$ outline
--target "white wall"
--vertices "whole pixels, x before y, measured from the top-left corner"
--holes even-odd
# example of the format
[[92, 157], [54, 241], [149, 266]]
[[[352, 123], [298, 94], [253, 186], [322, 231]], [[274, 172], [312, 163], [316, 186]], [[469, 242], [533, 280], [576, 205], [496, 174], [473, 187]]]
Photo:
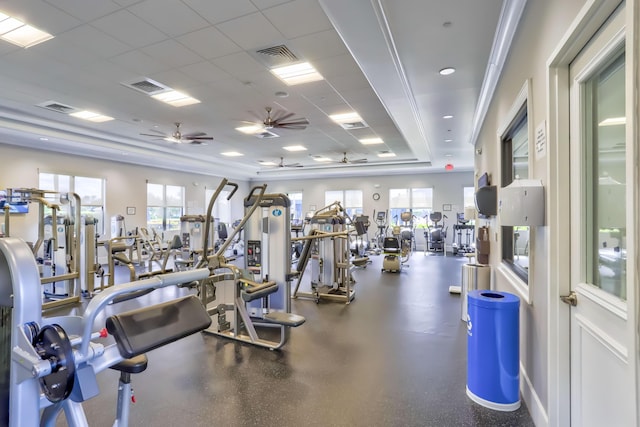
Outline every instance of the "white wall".
[[[38, 188], [38, 172], [102, 178], [106, 180], [106, 195], [105, 218], [107, 222], [104, 239], [110, 237], [110, 217], [119, 214], [124, 215], [127, 229], [146, 226], [146, 182], [185, 186], [186, 214], [200, 214], [205, 212], [205, 188], [215, 189], [221, 181], [221, 177], [207, 176], [106, 161], [84, 157], [24, 149], [13, 146], [0, 144], [0, 158], [2, 162], [0, 173], [0, 189], [21, 187]], [[34, 241], [37, 237], [37, 208], [32, 206], [28, 215], [11, 215], [10, 221], [11, 236], [23, 238], [28, 241]], [[245, 182], [236, 182], [240, 188], [232, 200], [232, 218], [241, 217], [244, 210], [241, 199], [249, 192], [249, 184]], [[126, 215], [127, 207], [136, 207], [136, 215]], [[2, 214], [0, 220], [5, 221]]]
[[[532, 107], [529, 111], [529, 126], [535, 128], [547, 119], [547, 61], [583, 5], [585, 0], [538, 0], [528, 1], [515, 39], [477, 142], [482, 148], [482, 154], [476, 156], [476, 169], [477, 173], [490, 172], [493, 183], [500, 187], [500, 147], [498, 131], [504, 125], [511, 107], [527, 79], [531, 79], [531, 95]], [[548, 363], [547, 356], [549, 348], [548, 319], [548, 300], [552, 291], [548, 279], [549, 223], [544, 227], [536, 227], [532, 233], [535, 246], [531, 247], [530, 270], [530, 300], [528, 304], [521, 297], [520, 336], [520, 349], [523, 397], [537, 425], [544, 425], [548, 420]], [[523, 296], [512, 280], [500, 273], [495, 273], [502, 261], [499, 220], [493, 219], [486, 222], [491, 228], [491, 248], [490, 263], [494, 272], [494, 288]], [[530, 141], [530, 178], [542, 180], [545, 187], [556, 184], [547, 181], [547, 157], [536, 159], [533, 141]], [[568, 258], [551, 262], [569, 262]]]

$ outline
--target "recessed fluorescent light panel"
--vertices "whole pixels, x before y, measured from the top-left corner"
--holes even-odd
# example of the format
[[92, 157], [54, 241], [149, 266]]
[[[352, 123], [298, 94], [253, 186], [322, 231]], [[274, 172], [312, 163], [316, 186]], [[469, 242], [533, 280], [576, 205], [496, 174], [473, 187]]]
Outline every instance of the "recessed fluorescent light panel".
[[294, 85], [317, 81], [324, 79], [310, 63], [305, 62], [292, 65], [274, 68], [270, 70], [272, 73], [288, 85]]
[[284, 149], [291, 152], [300, 151], [306, 151], [307, 149], [306, 147], [299, 145], [295, 145], [291, 146], [286, 146], [282, 148]]
[[382, 152], [377, 154], [378, 157], [383, 158], [396, 157], [396, 154], [392, 152]]
[[178, 91], [172, 90], [168, 91], [152, 95], [151, 94], [152, 98], [156, 99], [169, 104], [173, 106], [178, 107], [199, 103], [202, 102], [188, 95]]
[[52, 39], [54, 36], [24, 23], [1, 12], [0, 13], [0, 38], [11, 43], [24, 48], [30, 47], [48, 40]]
[[445, 115], [444, 114], [443, 119], [452, 119], [453, 117], [453, 115]]
[[332, 159], [325, 157], [319, 156], [317, 157], [313, 157], [314, 161], [321, 162], [330, 162], [331, 160]]
[[68, 114], [71, 116], [82, 119], [98, 123], [103, 122], [114, 120], [114, 118], [97, 113], [89, 111], [83, 110], [85, 111], [80, 111]]
[[231, 151], [229, 152], [225, 152], [221, 153], [221, 155], [229, 157], [236, 157], [243, 156], [243, 154], [235, 151]]
[[625, 125], [626, 123], [626, 117], [616, 117], [614, 118], [608, 118], [602, 121], [597, 125], [601, 126], [606, 126]]
[[277, 166], [277, 163], [270, 161], [259, 161], [258, 163], [263, 166]]
[[383, 144], [384, 142], [381, 138], [377, 137], [373, 137], [375, 138], [369, 138], [359, 139], [359, 142], [364, 145], [370, 145]]
[[352, 112], [330, 115], [329, 118], [340, 125], [342, 127], [347, 130], [359, 129], [368, 127], [368, 126], [359, 115], [358, 113], [352, 111]]
[[262, 126], [254, 125], [250, 125], [248, 126], [244, 126], [235, 128], [236, 130], [246, 134], [254, 134], [260, 132], [263, 128]]

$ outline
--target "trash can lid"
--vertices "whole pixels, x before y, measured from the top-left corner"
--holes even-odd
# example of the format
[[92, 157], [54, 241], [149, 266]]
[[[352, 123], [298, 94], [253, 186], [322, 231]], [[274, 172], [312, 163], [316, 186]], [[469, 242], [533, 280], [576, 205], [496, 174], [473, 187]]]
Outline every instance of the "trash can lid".
[[500, 309], [519, 308], [519, 297], [510, 293], [492, 290], [473, 290], [468, 293], [468, 304], [474, 305], [487, 308]]

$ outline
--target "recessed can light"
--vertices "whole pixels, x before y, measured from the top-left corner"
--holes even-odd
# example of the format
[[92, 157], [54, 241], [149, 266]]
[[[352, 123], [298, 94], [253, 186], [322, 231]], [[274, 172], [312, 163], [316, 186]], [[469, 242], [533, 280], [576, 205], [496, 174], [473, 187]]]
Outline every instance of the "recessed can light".
[[452, 139], [445, 139], [444, 142], [452, 142]]
[[452, 119], [453, 117], [453, 115], [445, 115], [444, 114], [443, 119]]
[[443, 76], [452, 74], [456, 71], [455, 68], [451, 67], [447, 67], [442, 69], [439, 71], [439, 74], [443, 75]]

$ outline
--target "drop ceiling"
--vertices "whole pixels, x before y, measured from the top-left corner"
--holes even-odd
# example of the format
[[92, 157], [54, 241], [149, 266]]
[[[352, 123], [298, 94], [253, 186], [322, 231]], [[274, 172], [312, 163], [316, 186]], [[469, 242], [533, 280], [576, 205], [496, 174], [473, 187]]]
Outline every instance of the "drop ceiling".
[[[373, 0], [142, 0], [7, 0], [0, 2], [0, 10], [52, 34], [55, 38], [24, 50], [0, 39], [0, 143], [247, 180], [442, 172], [448, 162], [458, 170], [472, 170], [474, 121], [492, 48], [509, 2], [498, 0]], [[272, 65], [283, 60], [257, 51], [283, 45], [301, 61], [309, 61], [325, 79], [289, 87], [270, 72]], [[234, 128], [266, 118], [266, 106], [278, 114], [291, 113], [310, 122], [305, 130], [269, 129], [278, 137], [262, 138], [241, 133]], [[146, 79], [188, 94], [201, 102], [180, 108], [164, 104], [127, 84]], [[178, 121], [183, 133], [201, 132], [214, 138], [203, 144], [178, 144], [140, 134], [172, 133]], [[88, 122], [42, 106], [54, 104], [73, 109], [94, 111], [115, 118], [103, 123]], [[368, 127], [345, 130], [328, 116], [355, 110]], [[259, 161], [303, 165], [295, 168], [265, 167]], [[385, 144], [364, 146], [358, 139], [380, 137]], [[301, 144], [308, 150], [290, 153], [282, 147]], [[439, 74], [440, 68], [455, 67], [457, 72], [447, 77]], [[241, 157], [226, 158], [219, 153], [231, 151], [242, 153]], [[382, 151], [394, 152], [395, 158], [378, 158]], [[317, 163], [316, 157], [330, 158], [332, 163]], [[345, 155], [360, 162], [343, 163]]]

